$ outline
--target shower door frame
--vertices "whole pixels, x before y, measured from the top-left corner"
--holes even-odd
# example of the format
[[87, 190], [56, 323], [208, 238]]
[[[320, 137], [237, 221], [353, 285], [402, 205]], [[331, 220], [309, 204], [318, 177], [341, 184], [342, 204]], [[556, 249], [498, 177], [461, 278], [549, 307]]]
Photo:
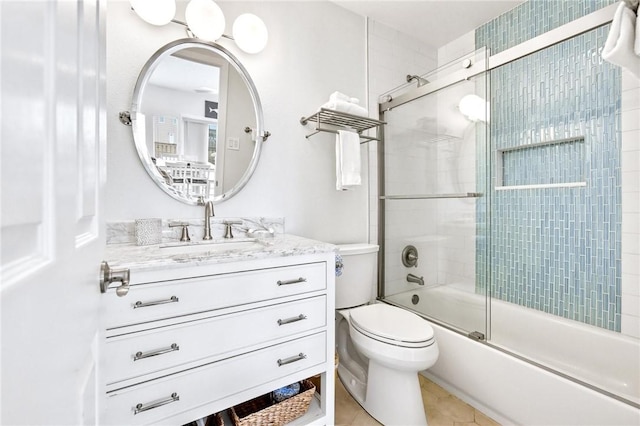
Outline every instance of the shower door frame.
[[379, 103], [379, 113], [382, 118], [385, 112], [399, 106], [417, 99], [463, 80], [504, 65], [587, 32], [610, 23], [618, 6], [618, 3], [608, 6], [570, 22], [494, 55], [488, 57], [488, 64], [478, 63], [439, 79], [431, 83], [421, 86], [388, 101]]

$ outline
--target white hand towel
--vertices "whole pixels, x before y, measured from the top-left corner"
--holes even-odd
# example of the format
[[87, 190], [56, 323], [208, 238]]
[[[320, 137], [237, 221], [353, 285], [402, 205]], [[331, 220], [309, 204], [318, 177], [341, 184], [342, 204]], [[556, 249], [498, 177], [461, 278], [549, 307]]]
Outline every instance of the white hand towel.
[[358, 133], [351, 131], [338, 130], [336, 138], [336, 190], [345, 190], [352, 189], [352, 187], [361, 185], [361, 169], [360, 146], [360, 139]]
[[635, 14], [624, 2], [620, 2], [613, 19], [607, 39], [602, 52], [602, 57], [609, 62], [627, 69], [640, 79], [640, 57], [634, 51], [634, 44], [638, 35], [636, 32], [636, 18]]

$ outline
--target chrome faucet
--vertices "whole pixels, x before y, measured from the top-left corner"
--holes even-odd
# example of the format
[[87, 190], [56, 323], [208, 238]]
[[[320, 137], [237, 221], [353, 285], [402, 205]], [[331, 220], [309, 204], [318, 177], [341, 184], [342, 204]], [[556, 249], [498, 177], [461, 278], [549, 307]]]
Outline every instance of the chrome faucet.
[[420, 285], [424, 285], [424, 279], [423, 277], [419, 277], [413, 274], [408, 274], [406, 278], [408, 282], [416, 283]]
[[203, 240], [212, 240], [210, 222], [210, 218], [214, 216], [214, 210], [212, 201], [208, 200], [205, 204], [204, 233]]

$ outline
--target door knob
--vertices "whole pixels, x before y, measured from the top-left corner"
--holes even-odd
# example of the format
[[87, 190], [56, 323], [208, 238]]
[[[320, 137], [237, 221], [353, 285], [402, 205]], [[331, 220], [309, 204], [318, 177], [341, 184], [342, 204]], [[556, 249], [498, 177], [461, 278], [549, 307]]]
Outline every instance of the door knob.
[[124, 296], [129, 292], [130, 272], [128, 268], [118, 268], [120, 269], [110, 268], [107, 262], [103, 261], [101, 264], [100, 279], [100, 287], [101, 293], [105, 293], [109, 287], [110, 284], [114, 282], [120, 282], [120, 285], [116, 289], [116, 294], [120, 297]]

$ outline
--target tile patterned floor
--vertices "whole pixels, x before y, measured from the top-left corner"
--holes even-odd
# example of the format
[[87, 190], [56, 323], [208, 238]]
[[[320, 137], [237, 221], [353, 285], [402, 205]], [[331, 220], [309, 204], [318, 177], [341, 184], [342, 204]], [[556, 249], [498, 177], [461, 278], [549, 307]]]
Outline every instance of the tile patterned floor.
[[[420, 381], [425, 409], [429, 426], [499, 426], [499, 424], [479, 411], [452, 395], [442, 388], [424, 377], [420, 376]], [[336, 426], [380, 426], [379, 422], [372, 418], [349, 394], [344, 388], [340, 381], [336, 376], [336, 391], [335, 422]]]

